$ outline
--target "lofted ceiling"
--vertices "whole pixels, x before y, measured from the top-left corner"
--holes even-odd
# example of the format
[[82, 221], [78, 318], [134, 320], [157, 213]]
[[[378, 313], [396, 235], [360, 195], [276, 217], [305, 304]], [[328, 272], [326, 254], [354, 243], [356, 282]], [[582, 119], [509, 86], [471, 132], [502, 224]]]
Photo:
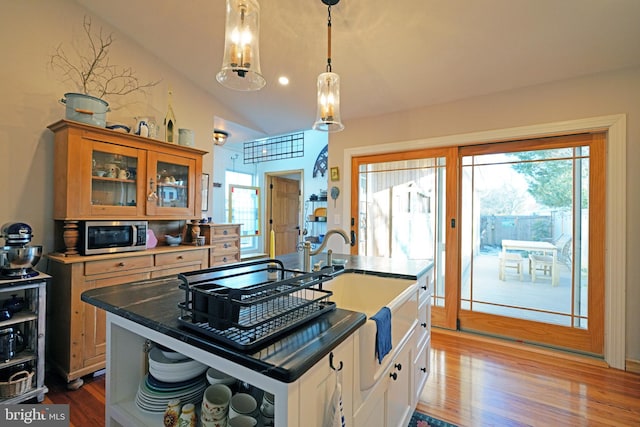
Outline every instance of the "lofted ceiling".
[[[640, 65], [640, 0], [343, 0], [332, 7], [333, 37], [332, 55], [333, 71], [341, 76], [341, 113], [346, 128], [351, 119], [374, 116], [595, 73]], [[241, 128], [249, 134], [275, 135], [310, 128], [315, 118], [315, 93], [317, 75], [325, 70], [327, 7], [319, 0], [259, 0], [262, 13], [260, 39], [261, 68], [268, 85], [258, 92], [238, 92], [223, 87], [214, 79], [221, 66], [224, 43], [225, 0], [75, 0], [80, 4], [177, 70], [195, 84], [246, 119], [251, 129]], [[280, 75], [289, 76], [290, 84], [284, 88], [276, 82]], [[222, 121], [221, 127], [232, 130], [234, 124]]]

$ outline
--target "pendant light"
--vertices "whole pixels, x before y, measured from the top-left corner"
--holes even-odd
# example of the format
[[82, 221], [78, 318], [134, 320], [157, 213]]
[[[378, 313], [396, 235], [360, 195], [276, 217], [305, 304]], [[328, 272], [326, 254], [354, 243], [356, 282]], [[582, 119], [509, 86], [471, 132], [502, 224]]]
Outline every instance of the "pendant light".
[[259, 36], [260, 8], [257, 0], [226, 0], [225, 47], [222, 68], [215, 78], [223, 85], [231, 89], [243, 91], [253, 91], [261, 89], [266, 83], [261, 73], [259, 54]]
[[317, 109], [316, 120], [313, 125], [313, 129], [321, 131], [332, 132], [337, 132], [344, 129], [340, 116], [340, 78], [337, 74], [332, 72], [331, 55], [331, 7], [337, 4], [340, 0], [321, 0], [323, 4], [328, 5], [328, 48], [326, 72], [319, 74], [317, 82]]

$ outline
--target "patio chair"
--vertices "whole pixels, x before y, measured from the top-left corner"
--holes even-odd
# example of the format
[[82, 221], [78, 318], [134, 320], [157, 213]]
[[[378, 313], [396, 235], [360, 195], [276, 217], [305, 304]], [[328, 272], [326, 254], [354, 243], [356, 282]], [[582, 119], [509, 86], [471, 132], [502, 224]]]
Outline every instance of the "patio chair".
[[518, 253], [512, 253], [509, 252], [505, 253], [500, 253], [499, 258], [499, 279], [503, 281], [505, 280], [505, 273], [507, 268], [514, 268], [519, 276], [519, 280], [522, 281], [523, 270], [522, 265], [523, 257]]
[[552, 277], [552, 269], [555, 268], [554, 263], [553, 257], [548, 255], [543, 255], [529, 254], [530, 266], [529, 264], [532, 283], [536, 281], [536, 271], [542, 271], [545, 277], [548, 273], [550, 278]]

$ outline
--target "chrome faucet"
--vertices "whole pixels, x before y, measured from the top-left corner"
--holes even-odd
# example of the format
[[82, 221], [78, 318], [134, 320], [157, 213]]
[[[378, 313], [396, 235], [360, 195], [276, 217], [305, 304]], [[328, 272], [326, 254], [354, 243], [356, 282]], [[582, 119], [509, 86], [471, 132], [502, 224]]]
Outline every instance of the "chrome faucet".
[[[346, 244], [351, 244], [351, 240], [348, 233], [341, 229], [331, 229], [327, 231], [321, 244], [316, 250], [311, 250], [311, 244], [309, 241], [305, 241], [303, 246], [303, 250], [304, 262], [303, 269], [306, 273], [311, 271], [311, 257], [320, 253], [326, 246], [330, 236], [336, 234], [338, 234], [342, 236]], [[328, 266], [332, 266], [330, 262], [327, 262]], [[331, 255], [330, 253], [327, 258], [330, 259]]]

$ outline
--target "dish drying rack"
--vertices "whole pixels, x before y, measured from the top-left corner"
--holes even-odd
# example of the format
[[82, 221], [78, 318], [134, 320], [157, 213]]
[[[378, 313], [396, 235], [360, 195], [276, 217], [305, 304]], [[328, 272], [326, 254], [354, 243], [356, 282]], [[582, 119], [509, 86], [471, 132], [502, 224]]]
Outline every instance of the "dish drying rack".
[[[305, 323], [322, 314], [335, 309], [335, 303], [328, 300], [333, 292], [322, 289], [322, 283], [331, 279], [328, 270], [309, 273], [285, 269], [281, 261], [269, 259], [179, 274], [179, 278], [182, 282], [179, 287], [185, 291], [185, 299], [177, 305], [182, 310], [178, 321], [181, 326], [243, 351], [253, 350]], [[273, 275], [277, 275], [276, 281], [268, 279]]]

